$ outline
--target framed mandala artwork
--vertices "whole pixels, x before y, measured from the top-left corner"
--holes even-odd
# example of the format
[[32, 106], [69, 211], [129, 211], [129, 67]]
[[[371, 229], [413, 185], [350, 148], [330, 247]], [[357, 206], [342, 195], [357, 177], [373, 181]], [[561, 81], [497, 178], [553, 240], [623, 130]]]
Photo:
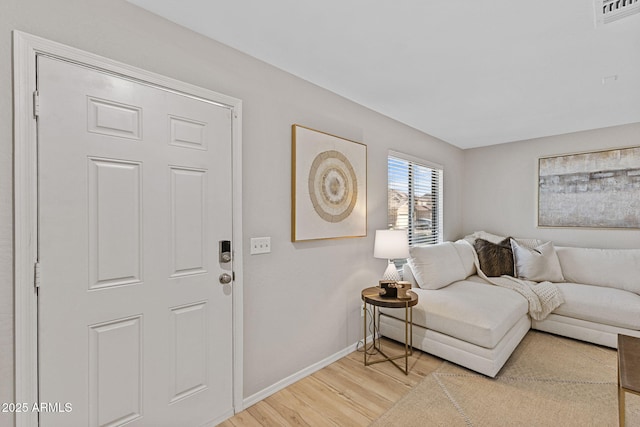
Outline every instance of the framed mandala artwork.
[[292, 125], [292, 242], [302, 241], [366, 236], [367, 220], [366, 204], [367, 164], [367, 149], [366, 145], [298, 125]]

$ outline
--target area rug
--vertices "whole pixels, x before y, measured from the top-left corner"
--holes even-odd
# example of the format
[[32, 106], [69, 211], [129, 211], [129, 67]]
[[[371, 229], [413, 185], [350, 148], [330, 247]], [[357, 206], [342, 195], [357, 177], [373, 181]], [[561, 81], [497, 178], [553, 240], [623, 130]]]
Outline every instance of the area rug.
[[[389, 426], [538, 426], [618, 426], [617, 385], [617, 355], [615, 350], [536, 331], [530, 331], [517, 348], [494, 380], [445, 361], [438, 369], [426, 377], [404, 397], [371, 425], [378, 427]], [[640, 396], [627, 393], [627, 426], [640, 426]]]

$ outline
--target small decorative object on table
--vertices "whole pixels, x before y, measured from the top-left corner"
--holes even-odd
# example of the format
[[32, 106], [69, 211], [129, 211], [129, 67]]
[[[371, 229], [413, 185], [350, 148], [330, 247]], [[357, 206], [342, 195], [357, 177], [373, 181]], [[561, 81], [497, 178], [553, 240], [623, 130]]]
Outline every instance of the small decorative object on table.
[[379, 295], [384, 298], [395, 298], [403, 300], [407, 299], [411, 299], [411, 296], [406, 293], [411, 289], [411, 283], [406, 281], [379, 280], [379, 285], [380, 289]]
[[397, 298], [402, 300], [406, 300], [411, 299], [411, 294], [410, 296], [407, 292], [411, 290], [411, 283], [407, 281], [398, 281], [396, 284]]
[[397, 298], [397, 290], [396, 281], [390, 280], [380, 280], [379, 283], [380, 290], [379, 295], [384, 298]]
[[380, 294], [381, 298], [395, 298], [398, 294], [396, 287], [396, 280], [379, 280]]

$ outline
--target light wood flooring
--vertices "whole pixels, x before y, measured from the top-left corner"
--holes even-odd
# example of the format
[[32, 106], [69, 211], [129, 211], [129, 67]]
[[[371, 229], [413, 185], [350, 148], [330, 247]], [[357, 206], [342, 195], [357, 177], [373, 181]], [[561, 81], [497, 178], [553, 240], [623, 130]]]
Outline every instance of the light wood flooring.
[[[406, 375], [389, 362], [381, 363], [365, 367], [363, 363], [363, 353], [358, 350], [307, 377], [270, 396], [222, 423], [220, 427], [254, 426], [367, 426], [390, 408], [425, 377], [441, 365], [442, 360], [415, 349], [409, 360], [410, 373]], [[405, 349], [399, 343], [383, 339], [383, 351], [388, 354], [399, 354]]]

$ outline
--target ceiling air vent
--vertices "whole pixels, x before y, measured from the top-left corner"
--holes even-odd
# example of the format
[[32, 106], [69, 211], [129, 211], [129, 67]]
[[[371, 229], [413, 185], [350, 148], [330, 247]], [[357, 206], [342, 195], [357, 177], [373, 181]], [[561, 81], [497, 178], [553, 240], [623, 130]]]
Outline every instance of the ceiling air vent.
[[594, 0], [596, 19], [596, 26], [610, 23], [640, 12], [640, 0]]

